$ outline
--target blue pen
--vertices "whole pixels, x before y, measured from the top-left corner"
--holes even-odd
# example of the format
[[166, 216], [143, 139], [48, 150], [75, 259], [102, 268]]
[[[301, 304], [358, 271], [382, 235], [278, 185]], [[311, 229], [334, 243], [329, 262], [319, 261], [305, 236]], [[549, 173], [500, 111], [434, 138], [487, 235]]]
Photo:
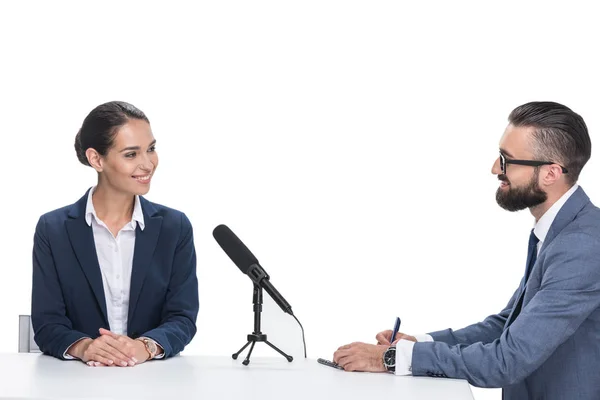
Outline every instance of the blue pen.
[[395, 323], [393, 331], [390, 339], [390, 343], [393, 343], [394, 339], [400, 328], [401, 321], [399, 317], [397, 317]]

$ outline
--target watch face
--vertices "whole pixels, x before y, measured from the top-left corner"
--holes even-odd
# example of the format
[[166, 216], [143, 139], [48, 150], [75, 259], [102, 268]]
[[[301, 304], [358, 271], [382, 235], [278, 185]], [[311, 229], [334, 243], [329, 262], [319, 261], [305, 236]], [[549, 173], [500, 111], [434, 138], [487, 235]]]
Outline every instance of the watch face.
[[396, 348], [394, 347], [390, 347], [392, 348], [387, 349], [385, 353], [384, 354], [384, 362], [386, 366], [395, 366], [396, 358]]
[[157, 347], [153, 340], [146, 340], [145, 343], [149, 351], [152, 355], [155, 355], [157, 352]]

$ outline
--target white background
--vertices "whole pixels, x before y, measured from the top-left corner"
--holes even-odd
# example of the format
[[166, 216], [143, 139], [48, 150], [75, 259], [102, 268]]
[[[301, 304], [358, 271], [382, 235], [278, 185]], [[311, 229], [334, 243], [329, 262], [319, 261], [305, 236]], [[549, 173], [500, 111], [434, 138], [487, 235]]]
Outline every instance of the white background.
[[[511, 214], [497, 207], [494, 197], [498, 181], [490, 172], [509, 111], [531, 100], [552, 100], [566, 104], [585, 118], [595, 145], [598, 141], [599, 60], [595, 56], [600, 27], [590, 5], [517, 2], [486, 4], [481, 2], [307, 1], [124, 2], [0, 2], [0, 110], [2, 206], [0, 233], [0, 353], [17, 350], [17, 315], [30, 313], [32, 236], [40, 214], [77, 201], [96, 180], [94, 171], [78, 163], [73, 148], [74, 137], [88, 111], [101, 103], [115, 99], [129, 101], [148, 113], [157, 142], [160, 162], [148, 199], [186, 212], [194, 227], [201, 303], [197, 335], [184, 353], [229, 355], [241, 346], [252, 329], [252, 286], [212, 239], [212, 229], [221, 222], [229, 225], [257, 256], [306, 329], [309, 358], [330, 357], [338, 346], [354, 341], [373, 341], [377, 331], [391, 328], [396, 316], [402, 317], [402, 332], [417, 333], [470, 324], [502, 309], [517, 286], [524, 268], [527, 237], [534, 221], [527, 211]], [[301, 337], [295, 321], [267, 300], [262, 325], [272, 342], [295, 356], [301, 356]], [[593, 156], [579, 180], [591, 198], [600, 201], [599, 160]], [[475, 389], [476, 399], [500, 399], [500, 391]], [[264, 345], [257, 346], [256, 355], [277, 355]]]

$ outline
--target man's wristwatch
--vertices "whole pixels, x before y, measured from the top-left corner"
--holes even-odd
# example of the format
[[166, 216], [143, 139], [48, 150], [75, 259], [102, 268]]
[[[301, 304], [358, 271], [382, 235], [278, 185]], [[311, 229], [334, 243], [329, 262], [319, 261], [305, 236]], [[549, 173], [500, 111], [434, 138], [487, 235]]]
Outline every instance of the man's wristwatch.
[[384, 352], [383, 357], [383, 362], [384, 366], [388, 372], [395, 372], [396, 362], [396, 346], [391, 346]]
[[143, 342], [145, 346], [147, 353], [148, 351], [149, 356], [147, 360], [151, 360], [151, 359], [155, 358], [158, 352], [158, 348], [156, 342], [153, 340], [149, 338], [145, 337], [140, 337], [140, 338], [135, 339]]

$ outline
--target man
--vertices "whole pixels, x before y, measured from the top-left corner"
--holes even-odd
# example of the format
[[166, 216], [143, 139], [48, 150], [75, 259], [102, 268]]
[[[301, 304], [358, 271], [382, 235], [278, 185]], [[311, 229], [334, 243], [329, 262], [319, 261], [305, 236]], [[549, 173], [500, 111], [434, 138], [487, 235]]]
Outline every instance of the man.
[[600, 213], [576, 182], [581, 171], [591, 155], [591, 142], [583, 119], [567, 107], [553, 102], [532, 102], [516, 108], [509, 116], [509, 123], [500, 142], [500, 155], [491, 169], [501, 182], [496, 195], [497, 204], [511, 212], [528, 208], [536, 220], [530, 239], [526, 269], [523, 279], [504, 310], [480, 322], [456, 331], [449, 329], [431, 333], [418, 338], [400, 333], [392, 339], [390, 330], [377, 334], [378, 345], [354, 343], [340, 347], [334, 354], [334, 360], [348, 371], [394, 371], [397, 375], [434, 376], [465, 379], [479, 387], [503, 387], [503, 399], [574, 399], [583, 400], [600, 398]]

